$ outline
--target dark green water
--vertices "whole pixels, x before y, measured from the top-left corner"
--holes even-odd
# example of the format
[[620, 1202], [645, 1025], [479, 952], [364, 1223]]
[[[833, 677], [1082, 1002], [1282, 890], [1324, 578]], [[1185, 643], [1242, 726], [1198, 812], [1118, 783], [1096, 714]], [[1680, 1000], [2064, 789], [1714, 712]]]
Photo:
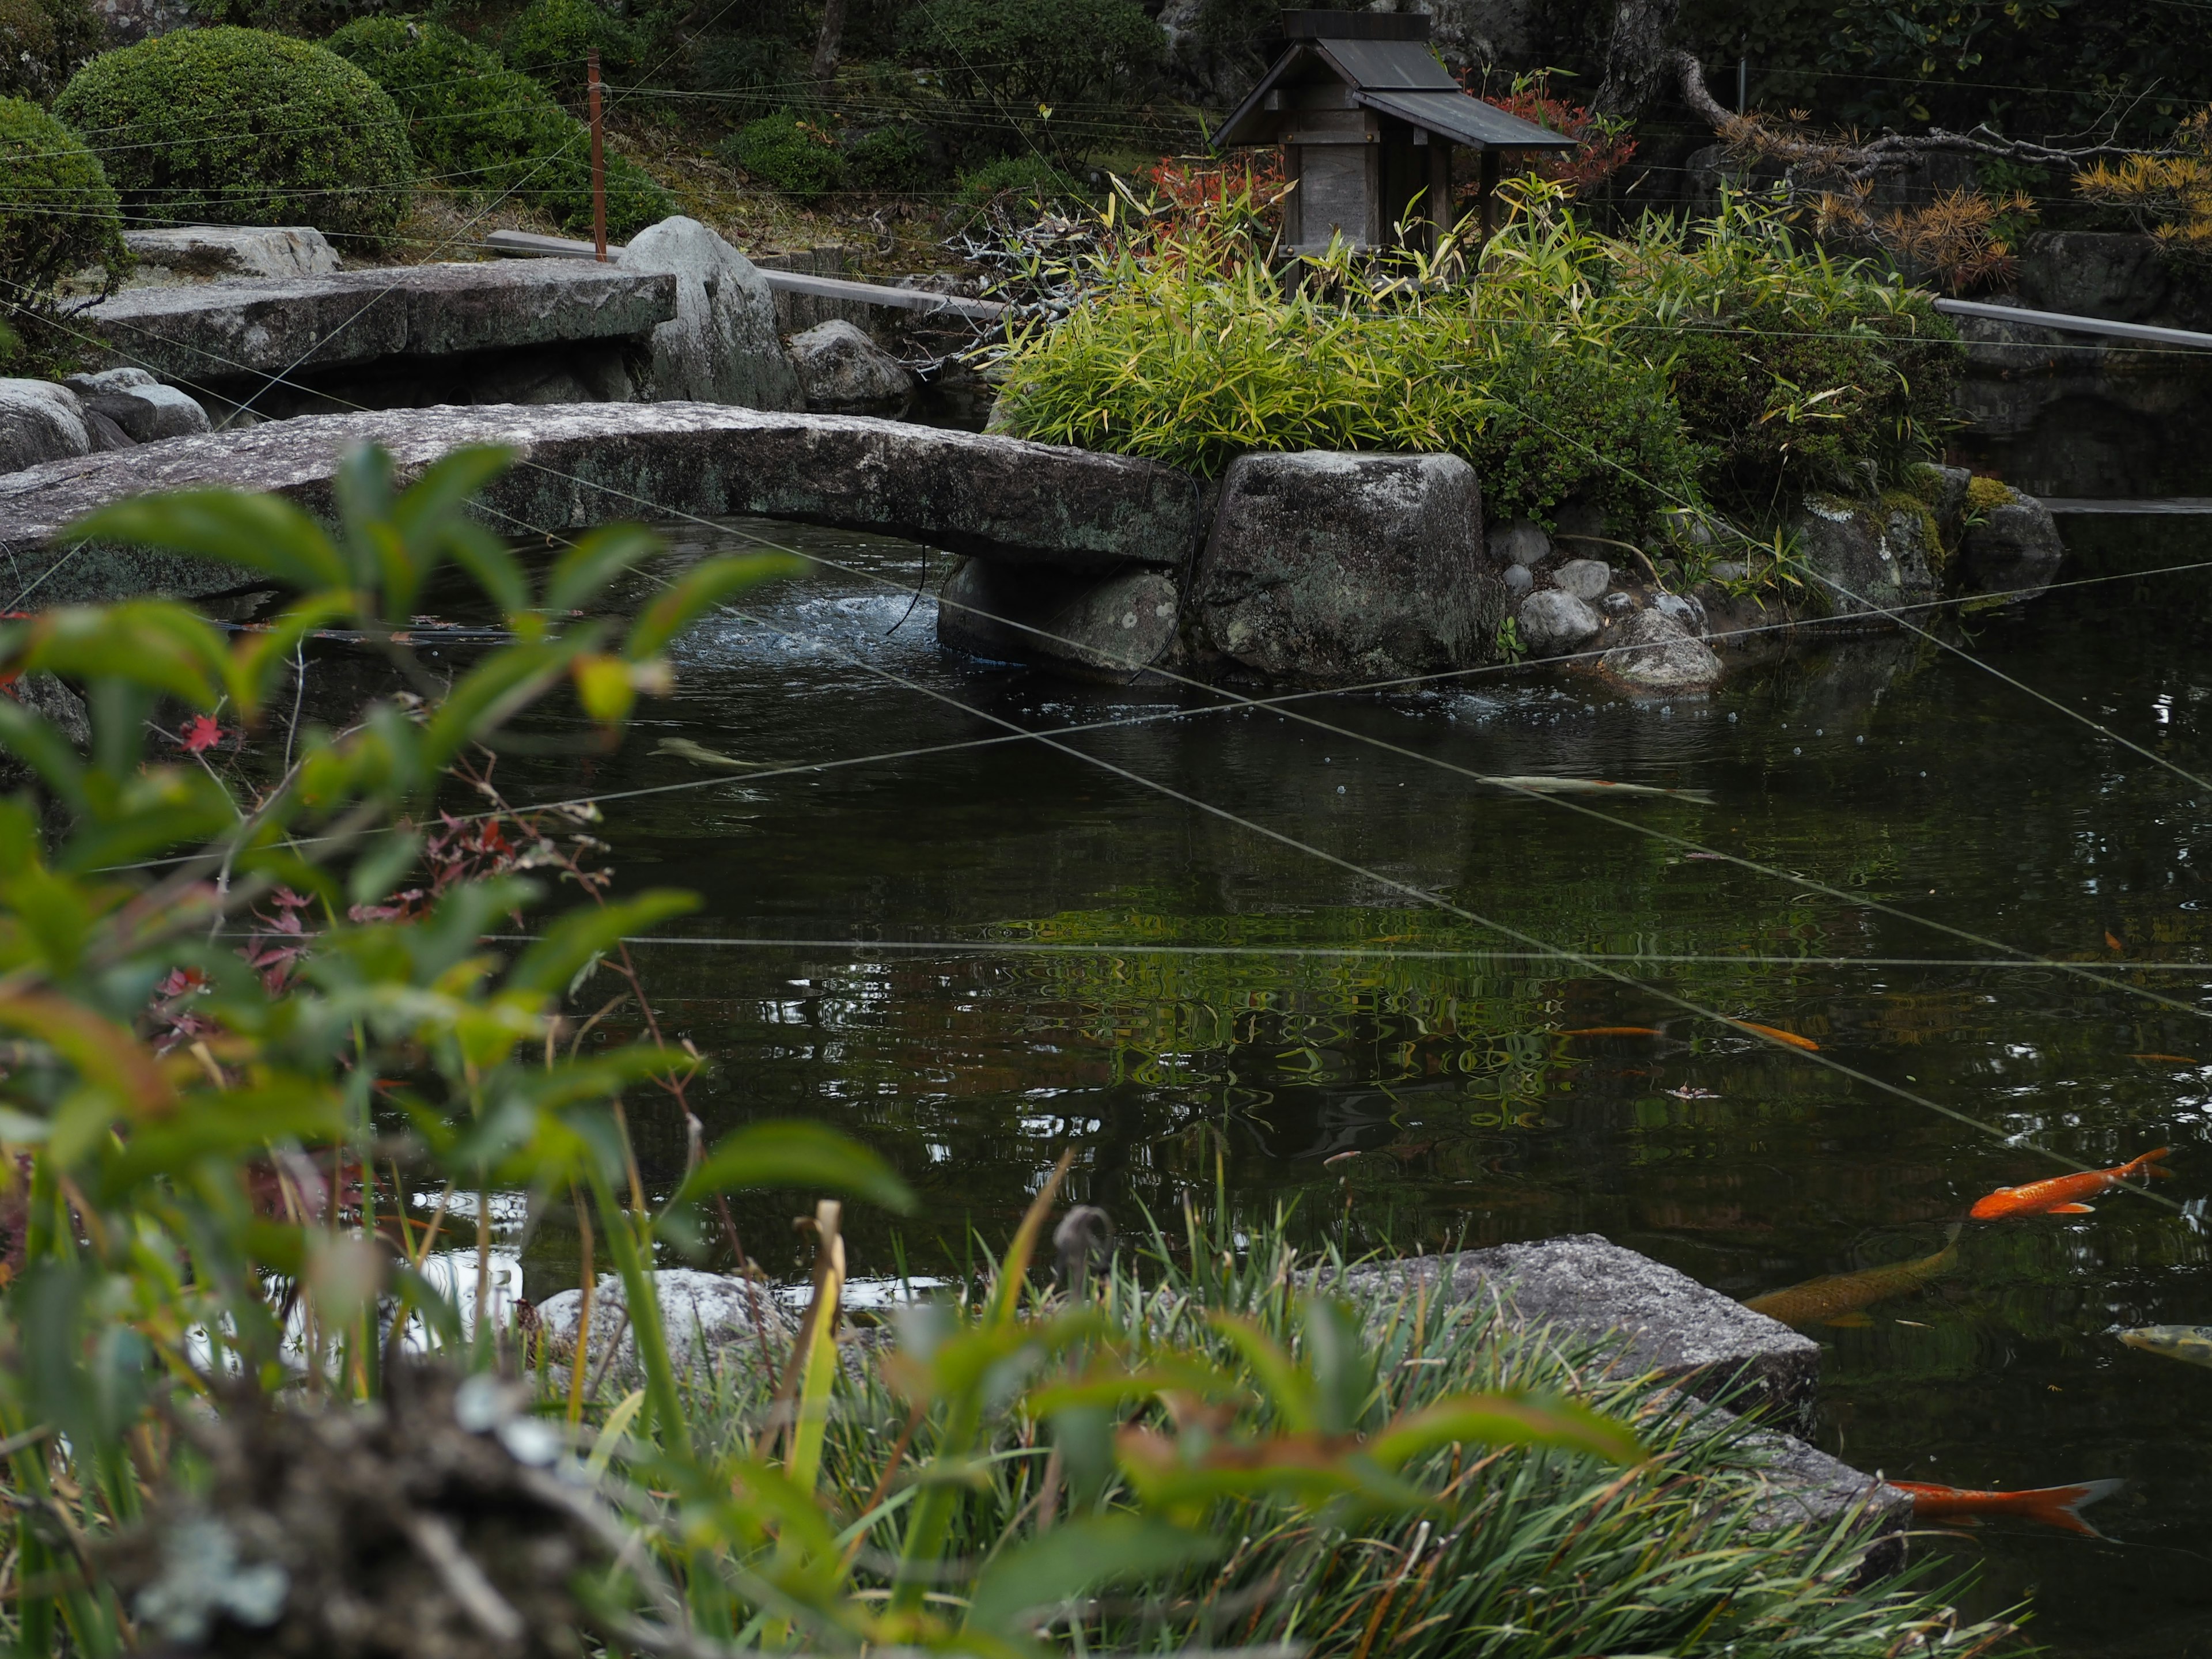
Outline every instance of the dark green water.
[[[1598, 1231], [1736, 1297], [1930, 1252], [1980, 1194], [2060, 1170], [2037, 1147], [2100, 1165], [2172, 1145], [2171, 1205], [2116, 1192], [2091, 1215], [1973, 1227], [1950, 1276], [1873, 1310], [1866, 1328], [1826, 1329], [1823, 1442], [1857, 1465], [1921, 1480], [2010, 1488], [2123, 1475], [2130, 1489], [2092, 1511], [2107, 1542], [2000, 1522], [1951, 1547], [1983, 1571], [1984, 1609], [2033, 1594], [2038, 1636], [2066, 1654], [2212, 1655], [2212, 1373], [2124, 1349], [2112, 1326], [2212, 1321], [2212, 966], [2158, 972], [2129, 964], [2212, 963], [2206, 791], [1929, 643], [1899, 638], [1834, 647], [1745, 672], [1710, 700], [1636, 704], [1569, 677], [1486, 675], [1416, 695], [1328, 697], [1298, 705], [1339, 733], [1189, 696], [1070, 686], [939, 654], [929, 605], [860, 577], [827, 572], [757, 600], [788, 638], [734, 619], [702, 626], [678, 649], [682, 692], [615, 762], [507, 775], [519, 799], [674, 783], [708, 775], [653, 746], [670, 735], [759, 761], [834, 762], [1000, 736], [978, 709], [1035, 729], [1133, 721], [1066, 738], [1076, 756], [1018, 743], [942, 751], [608, 803], [608, 835], [624, 884], [678, 884], [702, 893], [694, 938], [809, 943], [655, 945], [640, 958], [671, 1022], [718, 1063], [702, 1100], [714, 1130], [752, 1115], [805, 1114], [843, 1126], [890, 1155], [926, 1197], [899, 1237], [917, 1274], [957, 1261], [969, 1229], [1001, 1241], [1054, 1157], [1075, 1150], [1072, 1192], [1133, 1226], [1217, 1182], [1248, 1216], [1292, 1203], [1306, 1236], [1405, 1249]], [[2203, 572], [2077, 588], [1971, 628], [1975, 655], [2200, 776], [2212, 771], [2212, 590]], [[2071, 579], [2212, 559], [2212, 520], [2070, 520]], [[1707, 791], [1713, 800], [1605, 799], [1589, 814], [1481, 787], [1437, 762], [1490, 773], [1582, 775]], [[921, 556], [906, 544], [754, 526], [902, 582]], [[1382, 882], [1427, 890], [1549, 944], [1612, 956], [1621, 979], [1540, 955]], [[749, 1249], [778, 1268], [796, 1265], [787, 1200], [740, 1213]], [[1668, 996], [1813, 1038], [1819, 1055], [1787, 1052], [1680, 1009]], [[1934, 922], [2100, 969], [2101, 985], [1944, 934]], [[896, 1271], [891, 1227], [855, 1216], [856, 1273]], [[1082, 759], [1091, 756], [1288, 838], [1278, 841]], [[1822, 1066], [1831, 1060], [1979, 1121], [1980, 1128]], [[665, 1173], [682, 1157], [673, 1124], [647, 1121], [647, 1150]], [[1669, 835], [1778, 867], [1793, 879], [1690, 855]], [[551, 1244], [527, 1263], [532, 1296], [565, 1282]], [[1658, 1039], [1563, 1038], [1564, 1030], [1661, 1026]]]

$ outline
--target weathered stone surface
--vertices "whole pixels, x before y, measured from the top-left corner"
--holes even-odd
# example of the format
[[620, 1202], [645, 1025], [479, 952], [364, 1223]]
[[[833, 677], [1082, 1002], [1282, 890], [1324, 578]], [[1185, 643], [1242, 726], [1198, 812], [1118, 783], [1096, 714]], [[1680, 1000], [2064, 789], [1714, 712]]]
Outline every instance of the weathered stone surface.
[[1884, 626], [1877, 613], [1936, 598], [1942, 554], [1933, 516], [1918, 501], [1892, 498], [1880, 502], [1857, 503], [1827, 498], [1809, 499], [1791, 522], [1814, 584], [1836, 617], [1861, 625]]
[[891, 413], [902, 410], [915, 395], [917, 382], [905, 367], [851, 321], [833, 319], [792, 337], [787, 346], [809, 410], [823, 412]]
[[[365, 441], [385, 446], [407, 477], [464, 444], [505, 443], [524, 459], [485, 492], [485, 512], [503, 532], [525, 526], [551, 532], [667, 511], [710, 515], [757, 514], [910, 537], [939, 547], [1010, 562], [1104, 571], [1126, 563], [1178, 567], [1199, 542], [1198, 490], [1188, 475], [1151, 461], [866, 417], [777, 413], [696, 404], [596, 404], [531, 408], [479, 405], [313, 417], [175, 441], [119, 456], [81, 456], [0, 479], [0, 544], [29, 578], [54, 562], [51, 544], [66, 523], [106, 502], [146, 491], [217, 484], [280, 492], [327, 516], [331, 481], [343, 455]], [[237, 586], [237, 574], [200, 563], [87, 548], [39, 591], [52, 603], [151, 590], [198, 594]]]
[[2066, 314], [2136, 322], [2148, 320], [2158, 312], [2171, 286], [2168, 262], [2160, 243], [2148, 235], [2074, 231], [2039, 232], [2029, 238], [2018, 265], [2020, 295], [2028, 307]]
[[1935, 519], [1938, 538], [1943, 548], [1957, 549], [1963, 537], [1968, 503], [1968, 493], [1973, 476], [1969, 468], [1947, 465], [1926, 465], [1919, 470], [1928, 481], [1929, 507]]
[[[773, 297], [763, 278], [743, 254], [707, 226], [681, 216], [660, 222], [631, 240], [619, 259], [623, 273], [673, 279], [674, 310], [652, 331], [650, 362], [641, 389], [647, 400], [703, 402], [769, 410], [795, 410], [803, 406], [799, 377], [778, 341]], [[549, 259], [548, 264], [578, 263]]]
[[94, 447], [94, 439], [77, 398], [66, 387], [49, 382], [26, 379], [0, 379], [0, 474], [12, 473], [50, 461], [87, 454]]
[[366, 363], [392, 357], [422, 358], [613, 338], [641, 338], [677, 314], [677, 280], [670, 276], [566, 258], [536, 261], [431, 264], [285, 278], [247, 278], [125, 291], [88, 310], [85, 320], [111, 340], [116, 362], [149, 368], [161, 379], [191, 384]]
[[1613, 583], [1613, 572], [1609, 565], [1596, 559], [1574, 559], [1561, 564], [1553, 574], [1553, 584], [1561, 591], [1589, 602], [1595, 602]]
[[143, 443], [208, 432], [211, 425], [206, 411], [198, 401], [179, 389], [161, 383], [143, 369], [125, 368], [70, 377], [65, 383], [76, 394], [86, 410], [111, 419], [133, 442]]
[[1911, 1496], [1780, 1430], [1761, 1427], [1739, 1430], [1737, 1415], [1721, 1407], [1707, 1406], [1686, 1425], [1686, 1437], [1695, 1440], [1735, 1431], [1737, 1445], [1753, 1465], [1751, 1522], [1757, 1531], [1773, 1532], [1801, 1526], [1816, 1536], [1824, 1535], [1848, 1518], [1856, 1518], [1863, 1553], [1856, 1578], [1896, 1571], [1904, 1565], [1913, 1505]]
[[1331, 684], [1430, 672], [1475, 663], [1487, 641], [1482, 617], [1495, 604], [1483, 566], [1480, 489], [1473, 469], [1457, 457], [1305, 453], [1241, 456], [1228, 471], [1193, 592], [1197, 649], [1212, 659], [1277, 680]]
[[1707, 690], [1721, 679], [1723, 671], [1719, 657], [1672, 617], [1656, 608], [1637, 611], [1617, 625], [1608, 637], [1616, 643], [1600, 659], [1600, 668], [1635, 691], [1679, 693]]
[[1965, 533], [1961, 550], [1961, 573], [1966, 587], [1978, 592], [2032, 595], [2051, 584], [2065, 554], [2054, 516], [2042, 502], [2007, 489], [2008, 500], [1991, 509]]
[[1650, 609], [1680, 625], [1686, 634], [1702, 636], [1707, 625], [1706, 610], [1702, 601], [1694, 596], [1661, 592], [1651, 599]]
[[1392, 1299], [1424, 1285], [1456, 1300], [1495, 1301], [1516, 1324], [1547, 1327], [1569, 1340], [1618, 1346], [1615, 1370], [1630, 1374], [1652, 1372], [1674, 1380], [1701, 1399], [1724, 1399], [1737, 1411], [1758, 1410], [1797, 1420], [1810, 1410], [1817, 1388], [1820, 1353], [1817, 1343], [1650, 1259], [1591, 1233], [1479, 1250], [1366, 1265], [1346, 1270], [1342, 1287], [1355, 1298]]
[[1500, 574], [1499, 580], [1510, 603], [1515, 602], [1532, 590], [1534, 580], [1532, 571], [1523, 564], [1507, 564]]
[[1533, 593], [1521, 603], [1516, 614], [1519, 635], [1524, 648], [1540, 657], [1574, 650], [1595, 636], [1603, 626], [1601, 619], [1588, 603], [1571, 593], [1548, 588]]
[[[769, 1289], [732, 1278], [690, 1269], [663, 1269], [653, 1273], [654, 1286], [672, 1362], [679, 1371], [708, 1367], [732, 1359], [743, 1364], [759, 1364], [758, 1332], [763, 1324], [773, 1344], [788, 1345], [791, 1331]], [[586, 1338], [586, 1364], [595, 1365], [605, 1358], [610, 1343], [616, 1345], [610, 1370], [625, 1375], [640, 1370], [634, 1331], [627, 1316], [625, 1286], [611, 1276], [597, 1280], [593, 1291], [591, 1328]], [[547, 1298], [536, 1310], [550, 1362], [565, 1365], [574, 1355], [582, 1304], [581, 1291], [570, 1289]]]
[[1078, 678], [1117, 684], [1144, 680], [1152, 668], [1180, 666], [1176, 633], [1181, 602], [1173, 578], [1162, 571], [1137, 568], [1101, 576], [968, 559], [957, 566], [939, 594], [936, 628], [940, 643], [988, 660], [1029, 663]]
[[1498, 564], [1527, 567], [1536, 565], [1549, 557], [1552, 550], [1550, 538], [1544, 530], [1529, 520], [1516, 520], [1491, 532], [1487, 544], [1492, 559]]
[[338, 255], [319, 229], [308, 227], [188, 226], [126, 230], [124, 241], [139, 262], [128, 281], [131, 287], [182, 282], [201, 282], [231, 277], [285, 277], [321, 276], [340, 270]]

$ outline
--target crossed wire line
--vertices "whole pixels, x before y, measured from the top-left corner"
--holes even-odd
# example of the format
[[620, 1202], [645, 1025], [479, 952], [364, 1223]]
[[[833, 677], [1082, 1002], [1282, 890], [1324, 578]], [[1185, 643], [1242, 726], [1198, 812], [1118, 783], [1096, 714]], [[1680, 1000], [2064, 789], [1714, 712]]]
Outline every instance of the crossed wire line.
[[[1638, 979], [1604, 957], [1560, 946], [1461, 904], [1431, 890], [1392, 877], [1059, 739], [1054, 734], [1030, 728], [846, 650], [835, 641], [793, 629], [732, 605], [719, 602], [714, 608], [769, 632], [826, 651], [879, 679], [995, 726], [1180, 804], [1511, 940], [1542, 958], [1568, 963], [1673, 1006], [1683, 1013], [1725, 1027], [1736, 1035], [1754, 1036], [1767, 1046], [1982, 1132], [2003, 1145], [2022, 1146], [2077, 1172], [2089, 1172], [2094, 1166], [1847, 1064], [1822, 1051], [1808, 1051], [1753, 1030], [1715, 1008]], [[2179, 1214], [2183, 1206], [2147, 1188], [2133, 1189]], [[554, 534], [502, 511], [497, 515], [539, 535]]]
[[[1540, 958], [1568, 963], [1740, 1035], [1751, 1035], [1768, 1046], [1978, 1130], [2002, 1144], [2023, 1146], [2071, 1170], [2087, 1172], [2094, 1166], [1857, 1068], [1819, 1051], [1806, 1051], [1747, 1029], [1718, 1010], [1639, 979], [1614, 964], [1614, 959], [1555, 945], [1454, 902], [1432, 890], [1396, 878], [1078, 748], [1053, 733], [1030, 728], [858, 656], [833, 641], [789, 629], [726, 602], [714, 608], [777, 635], [800, 641], [839, 658], [884, 681], [1002, 728], [1011, 738], [1042, 744], [1175, 801], [1505, 938], [1531, 951]], [[1691, 848], [1763, 874], [1777, 877], [1860, 906], [1870, 907], [2018, 957], [2023, 964], [2074, 974], [2098, 984], [2205, 1018], [2205, 1011], [2062, 961], [2044, 957], [1854, 895], [1811, 883], [1792, 874], [1727, 854], [1533, 790], [1519, 789], [1520, 793], [1579, 811], [1601, 821]], [[520, 464], [551, 477], [635, 501], [670, 518], [690, 521], [726, 536], [732, 531], [714, 520], [570, 475], [526, 459]], [[1415, 751], [1294, 713], [1290, 716], [1339, 736], [1407, 756], [1494, 786], [1500, 781]], [[749, 541], [896, 587], [890, 580], [787, 547], [749, 532], [737, 532]], [[1254, 708], [1266, 706], [1256, 700], [1191, 680], [1199, 689], [1231, 699], [1224, 708]], [[565, 541], [556, 533], [494, 507], [488, 510], [538, 537]], [[2146, 1188], [2130, 1189], [2179, 1213], [2180, 1205]], [[992, 618], [1044, 638], [1058, 638], [1008, 618]], [[58, 560], [45, 574], [60, 568]]]
[[[2025, 964], [2065, 973], [2107, 990], [2117, 991], [2201, 1018], [2212, 1018], [2212, 1010], [2106, 975], [2094, 968], [2051, 958], [1868, 896], [1833, 887], [1802, 875], [1603, 811], [1582, 803], [1493, 777], [1445, 760], [1284, 707], [1284, 699], [1271, 703], [1103, 650], [1097, 654], [1121, 659], [1138, 673], [1150, 672], [1221, 699], [1224, 709], [1255, 709], [1273, 706], [1291, 719], [1328, 733], [1534, 799], [1569, 811], [1820, 894], [1856, 908], [1867, 908], [1936, 931], [1984, 950], [2008, 953]], [[887, 587], [902, 588], [902, 585], [864, 568], [789, 547], [765, 537], [730, 528], [712, 520], [614, 487], [578, 477], [525, 458], [520, 465], [565, 483], [588, 488], [649, 509], [665, 517], [692, 522], [723, 536], [735, 534], [758, 546], [790, 554]], [[939, 602], [1047, 641], [1070, 645], [1078, 643], [1046, 630], [939, 597]], [[1460, 677], [1473, 671], [1450, 671], [1433, 676], [1407, 677], [1385, 684], [1390, 688]], [[21, 599], [74, 556], [74, 549], [21, 592], [9, 608], [20, 608]], [[2101, 732], [2097, 724], [2056, 702], [2051, 705]], [[550, 534], [538, 526], [523, 526], [535, 534]], [[1602, 461], [1607, 459], [1585, 445], [1577, 445]], [[1648, 483], [1662, 499], [1676, 499]], [[1862, 614], [1889, 615], [1872, 606]], [[1633, 477], [1638, 476], [1616, 463], [1607, 461]], [[1383, 688], [1355, 686], [1344, 691]], [[1603, 653], [1578, 653], [1587, 658]]]

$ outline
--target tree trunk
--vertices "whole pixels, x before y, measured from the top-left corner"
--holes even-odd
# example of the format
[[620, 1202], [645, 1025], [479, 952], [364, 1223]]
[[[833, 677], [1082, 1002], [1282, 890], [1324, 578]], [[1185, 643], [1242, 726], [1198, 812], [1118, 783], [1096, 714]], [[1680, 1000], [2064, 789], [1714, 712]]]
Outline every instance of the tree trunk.
[[811, 63], [812, 79], [825, 90], [834, 80], [838, 67], [846, 11], [846, 0], [824, 0], [823, 16]]
[[1667, 38], [1680, 9], [1680, 0], [1616, 0], [1612, 33], [1607, 49], [1605, 77], [1591, 105], [1595, 112], [1619, 119], [1633, 119], [1647, 104], [1671, 65]]

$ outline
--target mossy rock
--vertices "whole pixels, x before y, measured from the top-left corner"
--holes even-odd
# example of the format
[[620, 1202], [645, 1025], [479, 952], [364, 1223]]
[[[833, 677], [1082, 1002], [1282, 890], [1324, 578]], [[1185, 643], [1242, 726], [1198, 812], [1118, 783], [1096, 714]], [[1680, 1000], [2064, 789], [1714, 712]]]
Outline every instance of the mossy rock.
[[358, 247], [386, 242], [408, 209], [415, 163], [399, 110], [371, 77], [329, 49], [259, 30], [227, 27], [174, 32], [100, 56], [74, 76], [56, 101], [53, 112], [106, 158], [106, 173], [127, 214], [157, 222], [311, 226]]
[[2021, 499], [2019, 493], [1999, 479], [1984, 476], [1978, 476], [1972, 478], [1966, 488], [1966, 507], [1970, 514], [1978, 519], [1984, 518], [1999, 509], [2011, 505]]

